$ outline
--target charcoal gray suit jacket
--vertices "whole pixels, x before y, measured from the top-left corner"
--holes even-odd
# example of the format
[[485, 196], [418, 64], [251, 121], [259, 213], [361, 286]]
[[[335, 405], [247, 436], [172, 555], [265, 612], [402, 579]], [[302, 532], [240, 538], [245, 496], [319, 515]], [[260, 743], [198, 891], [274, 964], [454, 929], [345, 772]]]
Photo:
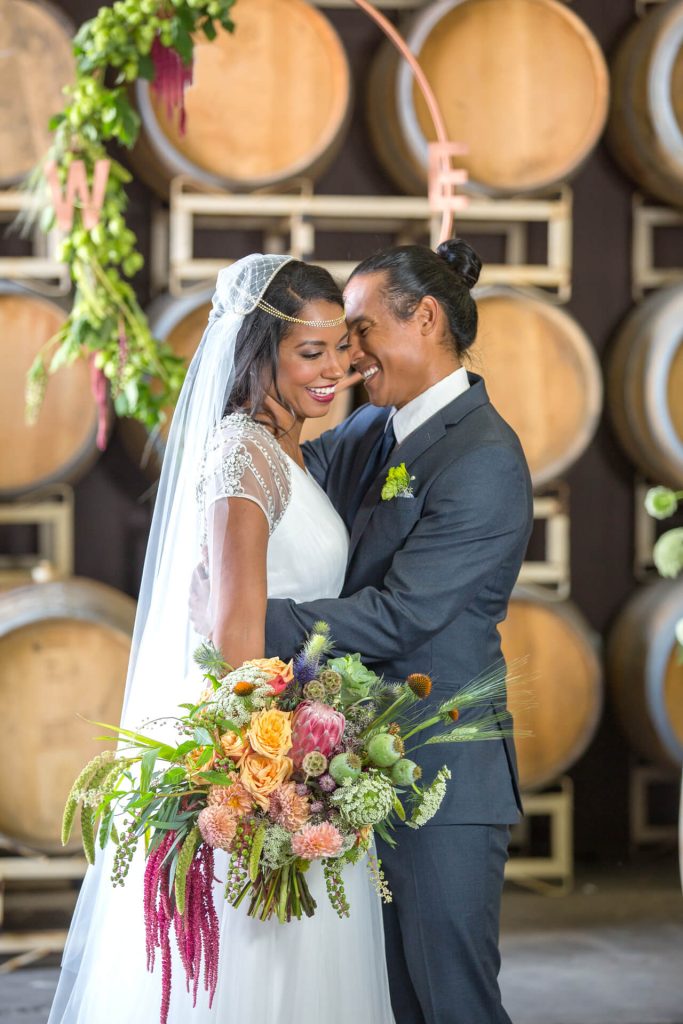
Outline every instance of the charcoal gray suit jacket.
[[[315, 620], [328, 621], [338, 652], [360, 652], [366, 664], [390, 680], [404, 679], [411, 672], [430, 673], [434, 683], [431, 702], [441, 700], [502, 658], [497, 624], [505, 618], [509, 598], [524, 557], [532, 525], [532, 492], [527, 464], [517, 436], [490, 404], [482, 378], [469, 373], [471, 387], [413, 432], [395, 449], [366, 494], [352, 523], [348, 518], [348, 503], [366, 460], [384, 429], [389, 410], [364, 405], [340, 426], [304, 447], [307, 467], [327, 493], [350, 530], [350, 547], [346, 578], [341, 597], [296, 604], [290, 600], [269, 600], [265, 642], [268, 654], [288, 657], [297, 649]], [[433, 824], [509, 824], [516, 821], [521, 808], [513, 743], [508, 740], [426, 746], [415, 755], [428, 782], [441, 764], [448, 764], [453, 774], [446, 799]], [[403, 462], [413, 477], [413, 497], [382, 501], [380, 494], [388, 468]]]

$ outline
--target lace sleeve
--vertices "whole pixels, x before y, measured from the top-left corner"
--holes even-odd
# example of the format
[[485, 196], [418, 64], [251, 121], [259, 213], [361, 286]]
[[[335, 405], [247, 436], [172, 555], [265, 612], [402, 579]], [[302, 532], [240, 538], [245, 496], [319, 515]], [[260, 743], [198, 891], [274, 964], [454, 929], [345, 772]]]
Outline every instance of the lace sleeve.
[[217, 428], [206, 451], [198, 486], [198, 499], [202, 508], [205, 538], [211, 509], [217, 500], [235, 497], [244, 498], [257, 504], [267, 518], [270, 535], [281, 520], [288, 504], [291, 490], [290, 471], [287, 458], [275, 439], [265, 428], [245, 415], [237, 414], [226, 417]]
[[234, 559], [227, 541], [228, 536], [229, 498], [239, 498], [253, 502], [260, 508], [267, 521], [269, 537], [282, 518], [289, 502], [291, 491], [291, 469], [286, 456], [275, 439], [265, 428], [245, 415], [232, 415], [224, 418], [216, 429], [205, 452], [197, 484], [197, 492], [201, 521], [201, 556], [191, 582], [189, 604], [191, 621], [199, 635], [211, 637], [221, 594], [228, 592], [233, 571]]

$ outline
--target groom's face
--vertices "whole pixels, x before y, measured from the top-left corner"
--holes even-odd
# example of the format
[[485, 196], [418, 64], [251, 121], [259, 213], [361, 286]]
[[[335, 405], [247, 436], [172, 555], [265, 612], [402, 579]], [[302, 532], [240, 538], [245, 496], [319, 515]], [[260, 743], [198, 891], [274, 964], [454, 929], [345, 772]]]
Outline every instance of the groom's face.
[[393, 312], [385, 291], [386, 275], [383, 271], [355, 276], [348, 283], [344, 292], [345, 308], [351, 346], [351, 365], [362, 373], [369, 400], [373, 405], [401, 407], [421, 393], [429, 386], [430, 345], [420, 329], [419, 316], [415, 314], [406, 320], [399, 319]]

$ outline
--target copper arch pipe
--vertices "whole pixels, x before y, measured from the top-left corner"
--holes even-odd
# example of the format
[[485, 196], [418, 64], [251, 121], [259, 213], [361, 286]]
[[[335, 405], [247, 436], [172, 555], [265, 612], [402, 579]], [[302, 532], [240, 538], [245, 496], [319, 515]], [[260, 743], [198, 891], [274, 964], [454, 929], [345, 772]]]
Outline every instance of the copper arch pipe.
[[[442, 113], [430, 84], [422, 68], [402, 36], [391, 22], [367, 0], [354, 0], [355, 4], [369, 16], [376, 23], [397, 49], [399, 53], [409, 64], [426, 103], [435, 128], [438, 142], [446, 145], [449, 141], [445, 123]], [[441, 230], [442, 240], [452, 235], [454, 215], [452, 209], [443, 209]]]

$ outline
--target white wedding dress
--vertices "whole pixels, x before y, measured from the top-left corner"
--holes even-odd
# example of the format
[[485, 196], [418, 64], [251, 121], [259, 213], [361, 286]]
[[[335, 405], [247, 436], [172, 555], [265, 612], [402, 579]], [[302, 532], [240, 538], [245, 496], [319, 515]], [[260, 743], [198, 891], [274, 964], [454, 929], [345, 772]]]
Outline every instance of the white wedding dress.
[[[219, 981], [211, 1009], [201, 985], [195, 1010], [185, 987], [185, 977], [175, 949], [169, 1024], [393, 1024], [386, 969], [381, 904], [368, 875], [366, 861], [343, 870], [351, 917], [340, 920], [328, 902], [320, 863], [312, 865], [307, 878], [318, 907], [314, 917], [281, 925], [275, 919], [265, 923], [247, 918], [245, 906], [235, 910], [224, 903], [223, 894], [228, 854], [217, 853], [215, 901], [221, 923]], [[270, 533], [267, 564], [268, 595], [302, 601], [339, 595], [344, 578], [348, 541], [344, 525], [317, 482], [287, 456], [266, 429], [241, 415], [224, 418], [206, 452], [197, 495], [210, 533], [212, 512], [229, 504], [223, 498], [239, 496], [257, 503], [268, 517]], [[87, 873], [65, 951], [61, 979], [48, 1024], [157, 1024], [161, 997], [161, 963], [151, 975], [146, 969], [142, 900], [143, 855], [136, 854], [124, 887], [110, 892], [111, 853], [97, 851], [102, 863]], [[126, 720], [140, 722], [146, 709], [143, 700], [139, 707], [127, 707]], [[201, 680], [195, 678], [184, 683], [195, 690], [183, 699], [196, 699]]]

